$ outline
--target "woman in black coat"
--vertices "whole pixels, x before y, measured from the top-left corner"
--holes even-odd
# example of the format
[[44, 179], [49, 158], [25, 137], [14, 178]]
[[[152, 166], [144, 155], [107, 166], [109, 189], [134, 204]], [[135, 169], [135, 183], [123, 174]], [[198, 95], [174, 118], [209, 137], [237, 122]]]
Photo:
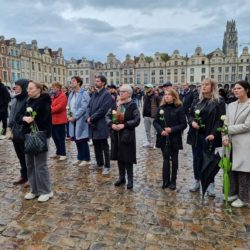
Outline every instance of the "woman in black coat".
[[[162, 189], [169, 187], [172, 191], [176, 189], [176, 182], [178, 166], [178, 156], [179, 150], [183, 148], [182, 141], [182, 132], [187, 126], [184, 110], [178, 94], [174, 89], [171, 89], [166, 91], [161, 104], [160, 108], [158, 109], [157, 116], [153, 123], [154, 126], [157, 132], [157, 141], [156, 146], [161, 148], [162, 153], [163, 157], [163, 182]], [[170, 156], [172, 160], [172, 168], [170, 172]]]
[[[31, 123], [33, 126], [36, 124], [39, 131], [44, 131], [46, 135], [48, 144], [49, 144], [49, 139], [51, 136], [52, 128], [51, 105], [51, 100], [50, 96], [46, 93], [44, 93], [43, 86], [42, 84], [30, 81], [28, 87], [28, 92], [29, 98], [27, 101], [26, 109], [27, 113], [22, 119], [23, 120], [26, 133], [31, 133]], [[26, 159], [28, 178], [31, 187], [31, 191], [25, 195], [25, 199], [30, 200], [35, 198], [39, 196], [38, 201], [43, 202], [48, 200], [53, 197], [53, 193], [51, 190], [51, 182], [50, 182], [48, 166], [47, 162], [48, 152], [41, 152], [36, 154], [30, 153], [25, 154]], [[31, 112], [36, 112], [35, 117], [32, 117]]]
[[120, 98], [117, 104], [117, 109], [112, 110], [112, 114], [110, 114], [108, 123], [111, 127], [111, 160], [118, 160], [119, 177], [114, 185], [119, 186], [126, 183], [125, 175], [127, 170], [127, 177], [128, 181], [127, 185], [127, 189], [133, 189], [133, 166], [136, 162], [136, 144], [135, 127], [139, 126], [140, 120], [140, 114], [136, 104], [131, 98], [133, 91], [129, 85], [125, 84], [120, 87]]
[[[195, 100], [192, 105], [188, 117], [188, 121], [190, 128], [188, 132], [187, 143], [192, 145], [193, 161], [193, 166], [195, 182], [190, 191], [193, 192], [199, 191], [200, 187], [201, 172], [201, 168], [203, 163], [203, 154], [206, 153], [213, 154], [216, 148], [222, 146], [221, 132], [218, 132], [218, 128], [222, 126], [222, 122], [220, 116], [225, 114], [225, 104], [223, 98], [219, 97], [218, 91], [217, 84], [215, 80], [207, 78], [202, 83], [199, 99]], [[208, 196], [215, 196], [214, 187], [214, 182], [212, 182], [208, 189]]]

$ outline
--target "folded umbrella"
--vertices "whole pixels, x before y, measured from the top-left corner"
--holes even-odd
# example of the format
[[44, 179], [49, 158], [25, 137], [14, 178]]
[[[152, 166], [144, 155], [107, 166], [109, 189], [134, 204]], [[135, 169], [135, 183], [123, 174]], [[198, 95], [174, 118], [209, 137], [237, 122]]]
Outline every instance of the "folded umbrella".
[[216, 154], [212, 153], [208, 150], [209, 151], [203, 152], [203, 158], [201, 174], [201, 182], [203, 199], [209, 185], [213, 182], [214, 178], [220, 169], [218, 165], [221, 159], [221, 158], [218, 152]]

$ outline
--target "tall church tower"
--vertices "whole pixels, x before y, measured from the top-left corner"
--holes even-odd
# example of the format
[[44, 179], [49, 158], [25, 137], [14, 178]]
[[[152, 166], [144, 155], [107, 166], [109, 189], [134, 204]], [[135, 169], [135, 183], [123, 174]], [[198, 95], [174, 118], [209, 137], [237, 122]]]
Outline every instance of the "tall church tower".
[[228, 56], [229, 52], [233, 52], [235, 56], [237, 55], [238, 51], [238, 38], [236, 26], [235, 20], [231, 20], [233, 21], [227, 21], [226, 30], [224, 33], [223, 47], [223, 51], [226, 56], [227, 54]]

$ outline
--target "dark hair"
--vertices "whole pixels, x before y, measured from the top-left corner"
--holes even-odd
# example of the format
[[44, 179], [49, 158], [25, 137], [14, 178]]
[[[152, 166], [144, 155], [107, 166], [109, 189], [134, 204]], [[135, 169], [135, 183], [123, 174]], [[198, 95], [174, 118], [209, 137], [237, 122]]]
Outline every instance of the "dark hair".
[[80, 87], [83, 83], [82, 79], [78, 76], [73, 76], [71, 79], [71, 80], [74, 79], [78, 82], [76, 83], [79, 83]]
[[245, 90], [249, 99], [250, 95], [250, 86], [248, 82], [244, 80], [240, 80], [242, 81], [237, 81], [235, 84], [235, 85], [238, 84], [245, 89]]
[[100, 79], [100, 81], [106, 85], [107, 84], [107, 80], [105, 76], [101, 75], [97, 76], [96, 78]]

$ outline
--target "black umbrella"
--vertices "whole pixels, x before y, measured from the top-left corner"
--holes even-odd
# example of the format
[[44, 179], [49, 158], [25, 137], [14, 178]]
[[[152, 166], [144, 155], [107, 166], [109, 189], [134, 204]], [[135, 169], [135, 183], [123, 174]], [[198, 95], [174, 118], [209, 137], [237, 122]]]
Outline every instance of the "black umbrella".
[[218, 165], [221, 158], [218, 152], [216, 154], [212, 153], [209, 151], [205, 152], [203, 152], [203, 160], [201, 174], [201, 178], [202, 194], [204, 198], [204, 196], [206, 191], [209, 185], [209, 184], [213, 182], [214, 178], [220, 169]]

